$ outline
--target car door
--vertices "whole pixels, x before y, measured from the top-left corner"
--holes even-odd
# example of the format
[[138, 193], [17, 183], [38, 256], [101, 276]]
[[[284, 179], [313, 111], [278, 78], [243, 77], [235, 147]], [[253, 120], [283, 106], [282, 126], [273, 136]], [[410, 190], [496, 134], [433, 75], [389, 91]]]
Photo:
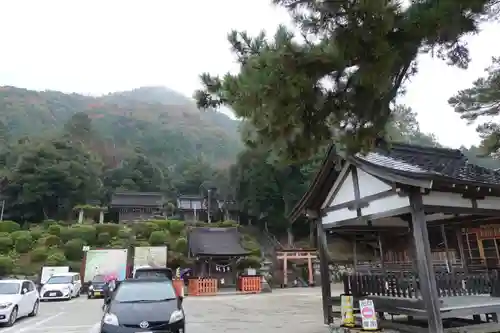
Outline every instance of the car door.
[[19, 309], [19, 316], [24, 316], [28, 315], [31, 311], [30, 307], [31, 305], [30, 297], [29, 292], [29, 282], [27, 281], [23, 281], [21, 287], [20, 294], [21, 292], [21, 298], [18, 305]]
[[31, 307], [30, 308], [30, 314], [34, 307], [35, 303], [37, 302], [39, 298], [39, 294], [34, 283], [30, 281], [28, 282], [29, 286], [29, 289], [28, 287], [29, 293], [29, 298]]
[[75, 294], [75, 297], [80, 292], [81, 288], [81, 279], [79, 274], [76, 274], [74, 277]]

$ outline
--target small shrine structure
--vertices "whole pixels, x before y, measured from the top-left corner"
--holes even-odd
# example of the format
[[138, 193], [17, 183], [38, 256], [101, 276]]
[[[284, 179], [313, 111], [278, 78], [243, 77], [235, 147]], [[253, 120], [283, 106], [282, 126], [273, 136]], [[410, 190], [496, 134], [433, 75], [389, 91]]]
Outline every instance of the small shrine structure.
[[[500, 256], [496, 239], [500, 222], [500, 173], [468, 162], [467, 158], [458, 150], [425, 147], [380, 141], [371, 152], [344, 157], [331, 147], [318, 173], [307, 192], [294, 209], [289, 218], [293, 221], [304, 214], [316, 227], [322, 286], [323, 313], [326, 325], [333, 322], [333, 305], [340, 305], [339, 297], [332, 297], [331, 292], [329, 264], [335, 264], [327, 248], [327, 242], [334, 242], [336, 237], [350, 239], [353, 245], [353, 257], [352, 268], [342, 276], [345, 294], [354, 296], [355, 304], [361, 299], [372, 299], [383, 328], [390, 328], [405, 332], [423, 332], [438, 333], [462, 331], [495, 332], [499, 331], [500, 295], [499, 275], [496, 270], [499, 266]], [[379, 258], [375, 262], [361, 262], [356, 259], [356, 247], [360, 244], [371, 246]]]
[[126, 222], [150, 220], [159, 217], [165, 216], [164, 202], [164, 198], [162, 194], [157, 192], [117, 192], [112, 195], [112, 199], [110, 205], [110, 212], [115, 215], [117, 220], [120, 222]]

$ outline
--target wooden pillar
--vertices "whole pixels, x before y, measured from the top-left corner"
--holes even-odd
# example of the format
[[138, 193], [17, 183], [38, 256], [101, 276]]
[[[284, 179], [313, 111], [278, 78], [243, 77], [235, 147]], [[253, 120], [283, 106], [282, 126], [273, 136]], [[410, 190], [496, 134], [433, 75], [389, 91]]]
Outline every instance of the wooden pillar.
[[312, 255], [309, 254], [308, 257], [308, 278], [309, 286], [313, 286], [314, 284], [313, 270], [312, 259]]
[[384, 253], [383, 249], [381, 233], [379, 231], [378, 236], [378, 241], [380, 256], [381, 270], [385, 275], [385, 268], [384, 257]]
[[465, 252], [463, 242], [463, 236], [462, 229], [460, 228], [455, 229], [457, 241], [458, 246], [461, 263], [462, 268], [466, 274], [467, 272], [468, 274], [468, 270], [467, 261], [465, 256]]
[[329, 260], [327, 250], [327, 242], [326, 235], [323, 229], [321, 218], [315, 220], [317, 230], [318, 246], [320, 265], [321, 286], [322, 292], [322, 299], [324, 322], [327, 326], [328, 325], [333, 323], [333, 313], [331, 303], [331, 285], [329, 267]]
[[445, 257], [448, 273], [452, 272], [453, 267], [452, 266], [452, 262], [449, 250], [448, 244], [445, 227], [444, 224], [441, 224], [440, 227], [441, 234], [443, 239], [445, 250]]
[[353, 241], [353, 270], [355, 274], [357, 271], [357, 245], [356, 236], [354, 236]]
[[418, 274], [420, 285], [420, 291], [427, 310], [428, 322], [429, 327], [428, 330], [429, 333], [443, 333], [444, 331], [440, 309], [440, 302], [438, 294], [435, 275], [432, 263], [431, 253], [426, 220], [422, 196], [418, 188], [411, 188], [409, 196], [413, 230], [413, 237], [415, 244], [415, 248], [418, 270]]
[[286, 287], [288, 283], [288, 267], [287, 252], [283, 252], [283, 281], [284, 287]]

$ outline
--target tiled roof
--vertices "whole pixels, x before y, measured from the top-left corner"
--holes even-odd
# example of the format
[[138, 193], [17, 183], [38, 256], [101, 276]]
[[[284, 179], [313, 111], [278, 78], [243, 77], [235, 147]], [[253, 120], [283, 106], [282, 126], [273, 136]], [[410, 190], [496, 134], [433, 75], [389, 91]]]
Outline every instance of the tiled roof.
[[111, 207], [115, 206], [140, 207], [161, 207], [163, 204], [163, 196], [161, 193], [153, 192], [122, 192], [113, 194], [111, 202]]
[[467, 158], [458, 150], [440, 148], [422, 147], [405, 144], [394, 143], [388, 148], [377, 148], [373, 151], [365, 155], [356, 154], [356, 159], [372, 164], [376, 166], [383, 167], [396, 171], [423, 176], [431, 177], [436, 176], [444, 177], [463, 182], [478, 183], [488, 185], [500, 185], [500, 172], [473, 164], [468, 162]]
[[197, 227], [190, 230], [189, 235], [189, 249], [194, 256], [202, 255], [207, 256], [243, 256], [248, 254], [248, 251], [243, 249], [240, 243], [241, 235], [237, 229], [238, 228], [213, 228]]

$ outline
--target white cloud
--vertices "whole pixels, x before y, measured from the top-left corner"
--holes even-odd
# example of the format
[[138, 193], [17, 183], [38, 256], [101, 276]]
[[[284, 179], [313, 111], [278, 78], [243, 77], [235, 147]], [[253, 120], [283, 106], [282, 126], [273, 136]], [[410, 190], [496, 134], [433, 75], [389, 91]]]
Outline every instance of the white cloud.
[[[167, 0], [71, 0], [17, 0], [0, 2], [0, 38], [2, 45], [0, 56], [0, 85], [12, 85], [34, 89], [48, 89], [95, 94], [134, 88], [147, 85], [164, 85], [190, 96], [199, 85], [198, 75], [204, 71], [221, 74], [237, 69], [225, 37], [231, 29], [244, 30], [256, 35], [261, 29], [273, 32], [279, 23], [290, 22], [285, 10], [268, 5], [270, 0], [237, 1], [233, 0], [192, 0], [187, 2]], [[481, 35], [471, 38], [473, 63], [468, 71], [454, 69], [428, 57], [422, 57], [420, 73], [414, 79], [403, 101], [417, 110], [423, 130], [436, 133], [443, 144], [454, 146], [473, 143], [478, 140], [473, 128], [465, 126], [465, 122], [459, 119], [448, 106], [446, 100], [458, 89], [467, 87], [480, 74], [493, 55], [500, 55], [500, 45], [493, 42], [500, 29], [500, 25], [489, 25]]]

